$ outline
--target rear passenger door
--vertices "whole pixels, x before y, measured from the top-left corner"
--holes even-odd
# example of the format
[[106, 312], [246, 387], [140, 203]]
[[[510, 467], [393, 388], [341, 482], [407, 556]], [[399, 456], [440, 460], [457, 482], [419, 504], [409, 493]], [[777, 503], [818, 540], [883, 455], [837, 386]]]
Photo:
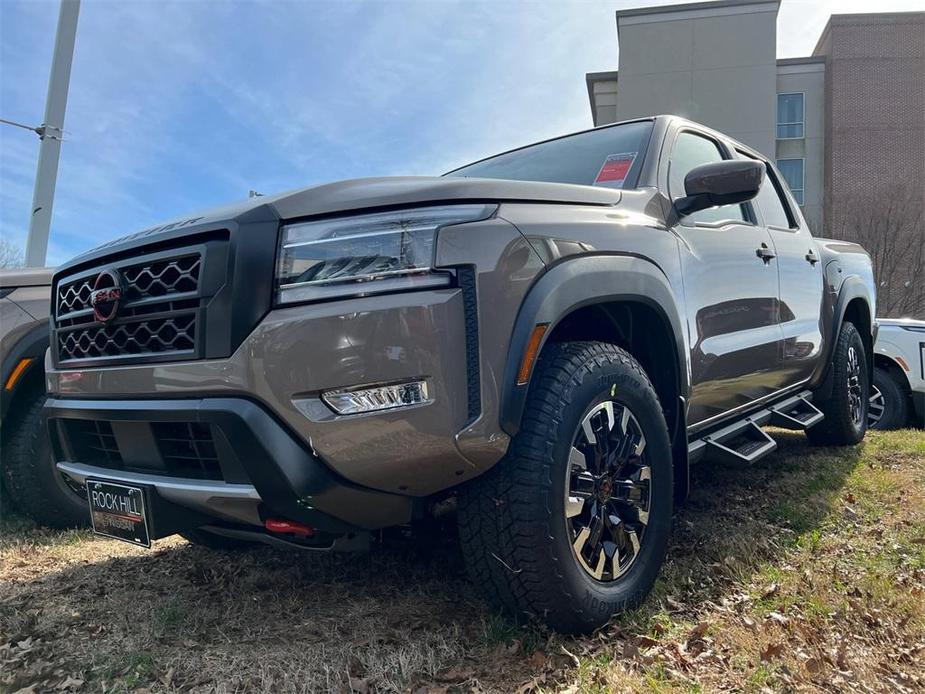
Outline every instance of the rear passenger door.
[[[822, 331], [823, 271], [814, 239], [791, 197], [786, 192], [781, 178], [770, 163], [762, 160], [766, 168], [766, 175], [759, 194], [754, 201], [760, 221], [770, 234], [776, 252], [780, 289], [779, 317], [782, 334], [782, 366], [776, 383], [778, 388], [793, 386], [809, 379], [821, 355], [823, 335]], [[740, 152], [739, 156], [751, 156]]]
[[[772, 393], [779, 380], [781, 334], [777, 316], [778, 279], [772, 241], [768, 230], [758, 224], [750, 204], [738, 204], [711, 208], [677, 219], [673, 229], [681, 240], [681, 260], [687, 317], [690, 334], [691, 394], [688, 422], [692, 425], [702, 423]], [[669, 137], [668, 164], [662, 179], [672, 201], [685, 195], [684, 178], [691, 169], [702, 164], [733, 158], [733, 152], [718, 139], [705, 132], [684, 128]]]

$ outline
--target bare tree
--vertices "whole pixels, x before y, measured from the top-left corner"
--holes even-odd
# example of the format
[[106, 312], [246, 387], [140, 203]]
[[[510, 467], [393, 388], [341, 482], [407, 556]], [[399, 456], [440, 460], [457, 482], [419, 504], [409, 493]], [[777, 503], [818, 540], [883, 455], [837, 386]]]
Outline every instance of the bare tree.
[[925, 317], [925, 230], [922, 195], [908, 188], [891, 188], [873, 188], [859, 194], [848, 208], [843, 210], [833, 230], [837, 238], [860, 243], [870, 254], [878, 290], [878, 317]]
[[0, 269], [6, 268], [19, 267], [23, 265], [23, 252], [21, 248], [6, 239], [0, 238]]

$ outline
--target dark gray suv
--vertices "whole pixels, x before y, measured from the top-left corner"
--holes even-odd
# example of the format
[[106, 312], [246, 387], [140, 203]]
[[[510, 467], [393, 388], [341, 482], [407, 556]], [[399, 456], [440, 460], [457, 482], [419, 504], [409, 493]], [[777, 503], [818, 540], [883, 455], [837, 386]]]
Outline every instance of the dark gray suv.
[[456, 504], [462, 549], [476, 581], [501, 605], [565, 631], [590, 630], [646, 597], [665, 554], [673, 509], [688, 491], [688, 466], [696, 460], [752, 462], [776, 448], [764, 424], [804, 430], [815, 443], [856, 444], [865, 434], [874, 332], [874, 287], [868, 255], [855, 244], [814, 238], [774, 166], [757, 152], [714, 131], [676, 117], [658, 116], [585, 131], [498, 155], [435, 178], [379, 178], [332, 183], [213, 210], [113, 241], [67, 263], [54, 276], [47, 412], [58, 470], [86, 489], [96, 532], [141, 544], [177, 531], [202, 544], [261, 541], [317, 551], [361, 546], [371, 531], [427, 517], [436, 505]]

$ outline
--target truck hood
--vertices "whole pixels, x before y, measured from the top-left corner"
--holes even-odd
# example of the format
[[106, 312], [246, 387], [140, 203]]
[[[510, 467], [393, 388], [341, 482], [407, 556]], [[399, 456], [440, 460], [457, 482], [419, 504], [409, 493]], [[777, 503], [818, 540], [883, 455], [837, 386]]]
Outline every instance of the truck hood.
[[370, 208], [428, 203], [471, 201], [519, 201], [569, 203], [592, 205], [615, 205], [621, 200], [620, 190], [579, 185], [497, 179], [456, 177], [384, 177], [347, 180], [298, 190], [272, 197], [268, 202], [275, 207], [281, 218], [285, 219], [310, 215], [325, 214]]
[[106, 243], [71, 260], [60, 269], [68, 269], [92, 259], [120, 251], [142, 243], [150, 243], [210, 228], [215, 229], [228, 224], [238, 224], [260, 217], [275, 217], [285, 220], [387, 207], [448, 202], [503, 202], [507, 201], [561, 203], [601, 206], [613, 206], [620, 202], [622, 192], [613, 189], [570, 184], [462, 177], [379, 177], [347, 180], [298, 189], [274, 195], [258, 196], [241, 202], [187, 215]]

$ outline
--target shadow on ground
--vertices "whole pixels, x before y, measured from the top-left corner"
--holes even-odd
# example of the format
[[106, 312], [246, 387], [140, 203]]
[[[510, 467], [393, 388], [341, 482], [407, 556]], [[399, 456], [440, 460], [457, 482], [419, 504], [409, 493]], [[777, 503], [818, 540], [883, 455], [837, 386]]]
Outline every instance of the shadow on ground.
[[[530, 652], [551, 638], [539, 629], [515, 626], [488, 608], [468, 581], [452, 536], [423, 552], [407, 543], [390, 543], [362, 556], [291, 554], [263, 548], [237, 552], [218, 552], [170, 540], [149, 553], [74, 533], [58, 537], [35, 530], [20, 530], [4, 525], [4, 587], [0, 600], [0, 643], [33, 640], [22, 658], [8, 664], [11, 689], [68, 675], [109, 691], [195, 689], [214, 691], [367, 691], [472, 689], [511, 691], [531, 676]], [[692, 496], [677, 516], [669, 558], [651, 599], [640, 610], [618, 619], [614, 629], [650, 633], [654, 616], [667, 600], [694, 610], [705, 601], [720, 601], [727, 590], [763, 565], [779, 561], [801, 534], [813, 531], [827, 515], [859, 458], [858, 449], [809, 449], [803, 436], [777, 431], [782, 450], [752, 468], [696, 467]]]

